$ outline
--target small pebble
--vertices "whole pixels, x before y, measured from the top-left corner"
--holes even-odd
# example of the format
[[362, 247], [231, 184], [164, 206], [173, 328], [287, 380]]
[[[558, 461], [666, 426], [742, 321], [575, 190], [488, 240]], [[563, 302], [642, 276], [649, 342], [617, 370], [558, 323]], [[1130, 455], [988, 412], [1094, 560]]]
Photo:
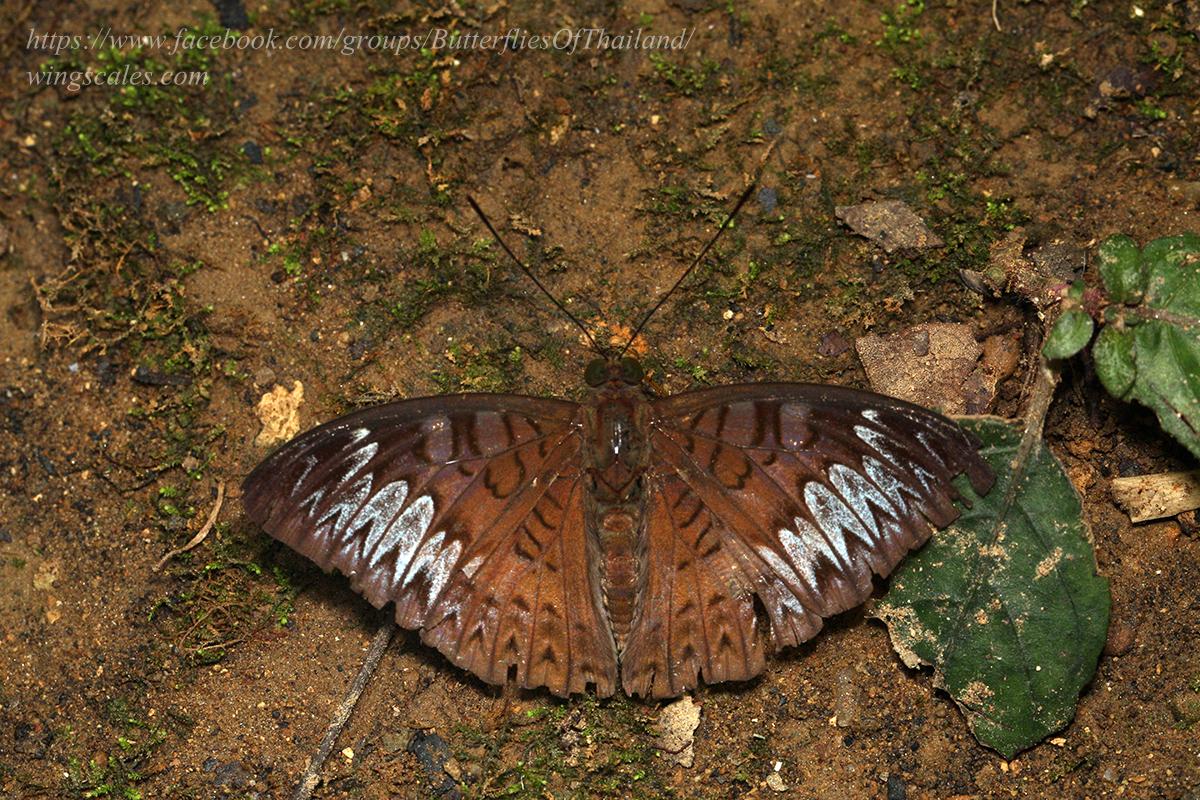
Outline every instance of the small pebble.
[[784, 792], [788, 789], [786, 783], [782, 777], [778, 772], [772, 771], [768, 776], [766, 780], [767, 787], [773, 791], [778, 792]]
[[1110, 627], [1104, 649], [1105, 654], [1111, 656], [1121, 656], [1128, 652], [1133, 646], [1135, 639], [1133, 627], [1117, 619]]
[[418, 730], [413, 732], [406, 750], [415, 756], [425, 776], [433, 785], [434, 794], [446, 798], [457, 798], [462, 797], [453, 779], [448, 775], [445, 769], [446, 762], [451, 758], [449, 745], [436, 733]]
[[775, 212], [777, 205], [778, 198], [777, 191], [773, 188], [764, 186], [760, 188], [757, 194], [757, 198], [764, 212], [770, 214]]
[[222, 26], [234, 30], [245, 30], [250, 24], [243, 0], [214, 0], [213, 2], [218, 14], [218, 20]]
[[261, 147], [256, 143], [252, 141], [247, 141], [242, 146], [243, 153], [251, 164], [256, 165], [260, 165], [264, 163], [263, 152]]
[[381, 742], [384, 750], [389, 754], [393, 754], [405, 751], [411, 738], [411, 732], [406, 729], [398, 733], [384, 733], [381, 738]]
[[850, 346], [849, 340], [837, 330], [832, 330], [825, 333], [821, 338], [818, 347], [818, 354], [827, 357], [832, 357], [840, 355], [848, 350]]
[[265, 366], [255, 370], [253, 378], [255, 385], [261, 387], [271, 387], [276, 381], [276, 374], [274, 370]]

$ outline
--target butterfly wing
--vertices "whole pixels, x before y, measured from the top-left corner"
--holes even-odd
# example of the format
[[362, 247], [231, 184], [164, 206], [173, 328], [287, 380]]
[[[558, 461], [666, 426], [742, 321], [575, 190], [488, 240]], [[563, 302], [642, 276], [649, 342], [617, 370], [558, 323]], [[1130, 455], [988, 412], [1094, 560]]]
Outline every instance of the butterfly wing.
[[423, 640], [488, 683], [502, 684], [512, 671], [519, 686], [545, 686], [559, 696], [586, 690], [590, 684], [601, 696], [613, 693], [616, 683], [616, 650], [601, 600], [596, 563], [584, 533], [580, 407], [570, 402], [503, 395], [460, 395], [402, 401], [347, 415], [302, 434], [269, 456], [244, 481], [244, 503], [250, 517], [267, 532], [328, 570], [340, 570], [376, 608], [394, 601], [397, 624], [420, 631]]
[[949, 419], [917, 406], [871, 393], [829, 386], [798, 384], [757, 384], [713, 388], [654, 400], [649, 427], [652, 462], [646, 476], [647, 587], [622, 657], [622, 681], [627, 693], [669, 698], [705, 681], [747, 680], [763, 670], [765, 653], [812, 638], [827, 617], [862, 603], [872, 591], [872, 573], [887, 576], [906, 552], [925, 542], [934, 526], [945, 526], [957, 516], [952, 478], [964, 471], [980, 494], [989, 489], [994, 479], [971, 439]]

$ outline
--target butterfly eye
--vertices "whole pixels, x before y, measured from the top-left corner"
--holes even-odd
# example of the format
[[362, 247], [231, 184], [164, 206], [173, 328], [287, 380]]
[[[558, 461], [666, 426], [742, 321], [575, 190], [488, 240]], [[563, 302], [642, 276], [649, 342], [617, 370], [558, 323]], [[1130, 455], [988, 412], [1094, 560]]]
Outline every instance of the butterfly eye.
[[627, 357], [620, 360], [620, 372], [622, 380], [626, 383], [633, 385], [639, 384], [643, 380], [644, 374], [643, 368], [637, 360], [633, 358]]
[[605, 383], [608, 379], [608, 368], [605, 359], [595, 359], [588, 364], [585, 371], [585, 382], [592, 387], [598, 387]]

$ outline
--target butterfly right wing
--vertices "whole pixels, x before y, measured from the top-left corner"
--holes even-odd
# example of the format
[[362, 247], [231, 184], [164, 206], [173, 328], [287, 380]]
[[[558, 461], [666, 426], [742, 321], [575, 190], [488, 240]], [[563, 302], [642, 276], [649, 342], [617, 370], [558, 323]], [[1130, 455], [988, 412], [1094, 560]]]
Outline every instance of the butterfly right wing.
[[616, 690], [616, 647], [603, 609], [596, 559], [584, 534], [580, 409], [572, 402], [504, 395], [458, 395], [403, 401], [346, 415], [300, 435], [267, 458], [244, 482], [244, 503], [251, 518], [272, 535], [328, 570], [340, 570], [376, 608], [394, 600], [397, 624], [421, 631], [422, 639], [488, 683], [502, 684], [513, 671], [516, 682], [526, 688], [542, 686], [562, 696], [592, 687], [603, 696]]
[[825, 618], [862, 603], [872, 591], [872, 573], [886, 577], [907, 552], [925, 542], [934, 526], [946, 526], [958, 515], [953, 477], [966, 472], [975, 490], [985, 494], [994, 479], [971, 438], [947, 418], [912, 404], [868, 392], [809, 384], [753, 384], [712, 388], [654, 400], [649, 425], [652, 458], [646, 477], [647, 585], [622, 657], [622, 682], [627, 693], [669, 698], [704, 682], [750, 679], [762, 671], [766, 652], [806, 641], [819, 631]]

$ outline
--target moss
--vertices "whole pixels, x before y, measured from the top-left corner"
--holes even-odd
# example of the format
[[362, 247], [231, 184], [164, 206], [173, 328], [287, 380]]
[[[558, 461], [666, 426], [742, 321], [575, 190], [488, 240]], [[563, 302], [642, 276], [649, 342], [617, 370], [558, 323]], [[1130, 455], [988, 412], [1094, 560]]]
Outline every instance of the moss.
[[455, 732], [458, 759], [462, 762], [480, 761], [478, 753], [482, 750], [479, 781], [463, 785], [465, 798], [538, 798], [546, 796], [577, 798], [667, 798], [676, 796], [661, 771], [663, 763], [650, 743], [655, 739], [637, 705], [625, 697], [601, 700], [588, 696], [529, 709], [522, 718], [512, 720], [497, 732], [461, 725]]
[[176, 587], [158, 598], [149, 609], [148, 618], [173, 644], [173, 648], [188, 664], [205, 665], [219, 662], [236, 646], [264, 627], [289, 625], [297, 589], [289, 572], [272, 561], [276, 546], [264, 537], [233, 530], [227, 523], [218, 523], [202, 549], [181, 554], [168, 565], [169, 574], [176, 580]]
[[478, 392], [499, 392], [510, 391], [519, 384], [524, 354], [520, 347], [497, 347], [480, 350], [470, 342], [453, 342], [445, 354], [448, 366], [436, 369], [431, 374], [440, 394], [467, 391]]
[[[97, 50], [90, 62], [71, 65], [101, 72], [193, 72], [209, 74], [209, 83], [195, 86], [124, 85], [82, 97], [51, 141], [53, 161], [63, 167], [49, 173], [46, 197], [58, 212], [74, 257], [60, 273], [43, 280], [36, 291], [44, 316], [43, 339], [46, 343], [102, 352], [125, 349], [148, 369], [175, 374], [203, 375], [210, 366], [210, 347], [203, 319], [208, 310], [187, 300], [182, 281], [205, 265], [199, 260], [180, 261], [159, 244], [162, 217], [149, 211], [151, 175], [161, 168], [180, 188], [184, 202], [214, 212], [224, 207], [233, 183], [246, 175], [248, 163], [220, 133], [235, 114], [236, 97], [229, 83], [217, 77], [221, 59], [211, 49], [183, 48], [167, 58], [165, 49], [138, 48]], [[192, 30], [199, 34], [224, 30], [208, 19]]]
[[[121, 798], [125, 800], [142, 800], [143, 794], [138, 785], [148, 778], [144, 770], [151, 757], [170, 737], [184, 735], [192, 726], [192, 721], [181, 715], [170, 713], [158, 718], [132, 698], [116, 697], [106, 702], [100, 717], [100, 724], [107, 729], [110, 745], [106, 750], [85, 756], [71, 754], [67, 756], [67, 767], [62, 782], [63, 790], [78, 798]], [[69, 730], [63, 733], [70, 744], [74, 738], [73, 732]]]
[[684, 96], [691, 96], [705, 91], [711, 78], [719, 70], [719, 63], [709, 59], [701, 59], [699, 63], [694, 65], [677, 64], [655, 51], [650, 51], [648, 57], [657, 78], [675, 92]]
[[[246, 170], [247, 163], [218, 132], [234, 112], [230, 84], [215, 77], [219, 62], [214, 49], [181, 47], [172, 57], [159, 57], [166, 49], [136, 47], [128, 49], [110, 48], [97, 51], [92, 64], [71, 64], [71, 69], [89, 68], [104, 74], [146, 73], [157, 76], [172, 74], [188, 78], [182, 85], [126, 83], [105, 94], [108, 99], [99, 109], [90, 107], [73, 112], [54, 144], [62, 163], [86, 162], [93, 170], [85, 176], [63, 175], [68, 183], [76, 177], [94, 181], [95, 173], [132, 176], [145, 168], [162, 166], [183, 191], [187, 204], [201, 206], [211, 212], [227, 207], [229, 185]], [[208, 36], [225, 31], [215, 21], [207, 18], [189, 32]], [[175, 31], [163, 34], [173, 40]], [[43, 67], [62, 68], [55, 63]]]
[[300, 0], [288, 5], [288, 14], [292, 21], [299, 26], [307, 26], [321, 18], [345, 12], [350, 6], [349, 0]]

